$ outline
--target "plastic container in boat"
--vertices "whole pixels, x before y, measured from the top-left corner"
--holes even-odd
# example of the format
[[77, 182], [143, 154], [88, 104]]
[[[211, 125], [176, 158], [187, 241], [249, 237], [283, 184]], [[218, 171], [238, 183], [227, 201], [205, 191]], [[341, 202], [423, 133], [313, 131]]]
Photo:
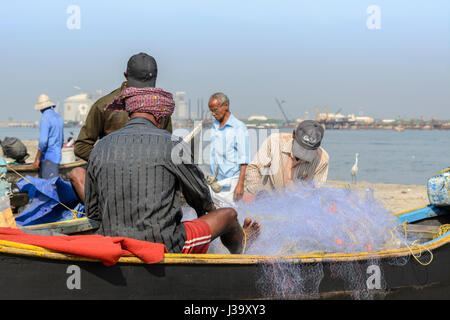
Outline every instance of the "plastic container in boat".
[[449, 187], [450, 177], [450, 168], [441, 171], [436, 174], [428, 180], [427, 191], [430, 204], [434, 205], [438, 207], [450, 207], [450, 191]]
[[75, 162], [76, 160], [73, 147], [69, 147], [71, 148], [63, 148], [62, 151], [61, 164], [67, 164]]

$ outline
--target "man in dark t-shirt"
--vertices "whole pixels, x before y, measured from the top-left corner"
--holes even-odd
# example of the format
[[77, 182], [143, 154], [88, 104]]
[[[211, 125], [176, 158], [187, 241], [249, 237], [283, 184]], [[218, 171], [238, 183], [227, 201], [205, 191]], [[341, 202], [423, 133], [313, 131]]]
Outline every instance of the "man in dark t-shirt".
[[[180, 139], [175, 139], [166, 131], [162, 129], [162, 124], [173, 112], [175, 106], [172, 94], [151, 85], [152, 76], [156, 74], [156, 63], [153, 58], [145, 54], [133, 56], [133, 68], [140, 71], [128, 75], [129, 86], [120, 93], [106, 109], [111, 110], [125, 110], [131, 118], [124, 127], [99, 140], [91, 153], [87, 167], [85, 191], [86, 216], [101, 223], [97, 233], [109, 236], [120, 236], [164, 244], [171, 253], [206, 253], [211, 241], [218, 237], [231, 253], [243, 253], [245, 249], [259, 235], [260, 225], [249, 218], [245, 219], [243, 226], [238, 223], [236, 210], [229, 208], [216, 209], [214, 205], [202, 171], [193, 163], [190, 148]], [[182, 193], [188, 205], [195, 209], [198, 218], [191, 221], [182, 221], [180, 193]]]

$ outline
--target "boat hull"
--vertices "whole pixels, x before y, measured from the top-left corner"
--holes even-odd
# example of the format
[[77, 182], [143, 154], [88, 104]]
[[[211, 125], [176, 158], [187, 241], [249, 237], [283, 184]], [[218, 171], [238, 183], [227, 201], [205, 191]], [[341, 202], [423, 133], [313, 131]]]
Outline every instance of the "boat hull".
[[450, 274], [447, 269], [450, 262], [450, 245], [445, 245], [432, 250], [433, 262], [425, 266], [410, 255], [381, 258], [371, 257], [357, 260], [351, 257], [333, 260], [321, 258], [314, 262], [306, 258], [304, 263], [301, 259], [281, 260], [277, 258], [243, 256], [239, 257], [208, 255], [208, 257], [171, 254], [167, 255], [163, 262], [150, 265], [140, 263], [123, 261], [113, 266], [107, 267], [99, 262], [74, 259], [50, 259], [43, 257], [0, 253], [0, 285], [4, 288], [0, 292], [0, 299], [174, 299], [178, 300], [189, 299], [314, 299], [318, 298], [329, 299], [448, 299], [450, 295]]
[[[172, 299], [179, 300], [260, 299], [450, 299], [450, 293], [450, 231], [438, 233], [423, 244], [373, 252], [341, 253], [321, 253], [286, 256], [226, 255], [212, 254], [165, 254], [163, 260], [154, 264], [145, 264], [136, 257], [123, 257], [113, 266], [104, 266], [100, 261], [66, 254], [34, 246], [0, 240], [0, 292], [0, 299]], [[448, 216], [448, 210], [442, 210], [432, 206], [426, 206], [397, 214], [398, 220], [410, 223], [433, 219], [441, 219]], [[90, 223], [84, 219], [62, 223], [59, 229], [72, 232]], [[46, 231], [54, 225], [35, 226], [36, 231]], [[414, 229], [428, 232], [430, 226], [419, 226]]]

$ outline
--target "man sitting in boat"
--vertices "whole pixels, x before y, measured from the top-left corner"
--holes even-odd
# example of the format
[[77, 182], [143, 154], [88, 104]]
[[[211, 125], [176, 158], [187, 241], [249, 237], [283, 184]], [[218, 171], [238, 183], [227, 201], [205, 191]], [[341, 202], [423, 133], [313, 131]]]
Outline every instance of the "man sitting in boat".
[[40, 179], [48, 179], [59, 176], [59, 165], [61, 161], [61, 151], [64, 141], [63, 131], [64, 123], [60, 115], [54, 110], [55, 105], [46, 94], [41, 94], [38, 99], [38, 104], [35, 105], [35, 110], [39, 110], [42, 115], [40, 120], [39, 129], [40, 134], [39, 139], [38, 150], [33, 165], [33, 169], [39, 169], [38, 174]]
[[260, 193], [266, 191], [288, 187], [295, 181], [301, 180], [309, 182], [313, 180], [320, 183], [325, 183], [327, 179], [329, 164], [329, 156], [325, 150], [320, 146], [324, 133], [324, 129], [317, 121], [311, 120], [304, 120], [297, 127], [292, 134], [286, 133], [282, 133], [272, 134], [265, 140], [246, 170], [245, 191], [245, 200], [250, 200]]
[[[171, 116], [175, 106], [172, 94], [152, 86], [156, 72], [156, 63], [152, 57], [143, 54], [136, 62], [141, 65], [143, 72], [128, 82], [128, 87], [107, 107], [111, 110], [126, 110], [131, 118], [124, 127], [99, 140], [90, 155], [86, 176], [85, 204], [86, 214], [89, 218], [101, 222], [97, 233], [110, 236], [120, 236], [164, 244], [170, 253], [206, 253], [211, 241], [219, 237], [231, 253], [242, 253], [247, 245], [258, 235], [260, 228], [258, 223], [247, 217], [242, 226], [238, 223], [236, 210], [229, 208], [215, 209], [204, 176], [200, 169], [192, 163], [190, 148], [178, 140], [173, 140], [171, 134], [161, 129], [164, 120]], [[180, 192], [182, 192], [186, 201], [196, 212], [199, 218], [191, 221], [181, 221], [183, 214], [181, 209]]]
[[[86, 119], [85, 123], [81, 129], [77, 139], [74, 145], [74, 154], [87, 162], [96, 142], [105, 136], [123, 127], [127, 122], [129, 118], [126, 111], [119, 111], [107, 110], [106, 107], [119, 95], [121, 91], [127, 88], [129, 78], [133, 78], [137, 74], [141, 73], [141, 69], [137, 68], [136, 61], [142, 53], [134, 55], [128, 60], [127, 69], [124, 75], [127, 81], [123, 82], [121, 87], [113, 91], [109, 94], [96, 101], [91, 107]], [[84, 167], [80, 167], [70, 171], [69, 178], [76, 193], [82, 203], [84, 203], [84, 193], [85, 177], [86, 171]], [[172, 133], [172, 126], [171, 117], [163, 120], [163, 124], [162, 128]], [[156, 73], [149, 85], [154, 87], [156, 83]]]

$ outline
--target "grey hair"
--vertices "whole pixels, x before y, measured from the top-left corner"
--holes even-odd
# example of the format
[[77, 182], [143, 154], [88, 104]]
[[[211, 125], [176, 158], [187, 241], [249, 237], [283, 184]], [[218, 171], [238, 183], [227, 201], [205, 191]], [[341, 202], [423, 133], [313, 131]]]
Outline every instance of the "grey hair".
[[221, 92], [218, 92], [211, 95], [210, 99], [215, 99], [221, 104], [219, 105], [223, 105], [225, 104], [229, 105], [229, 99], [225, 94]]

